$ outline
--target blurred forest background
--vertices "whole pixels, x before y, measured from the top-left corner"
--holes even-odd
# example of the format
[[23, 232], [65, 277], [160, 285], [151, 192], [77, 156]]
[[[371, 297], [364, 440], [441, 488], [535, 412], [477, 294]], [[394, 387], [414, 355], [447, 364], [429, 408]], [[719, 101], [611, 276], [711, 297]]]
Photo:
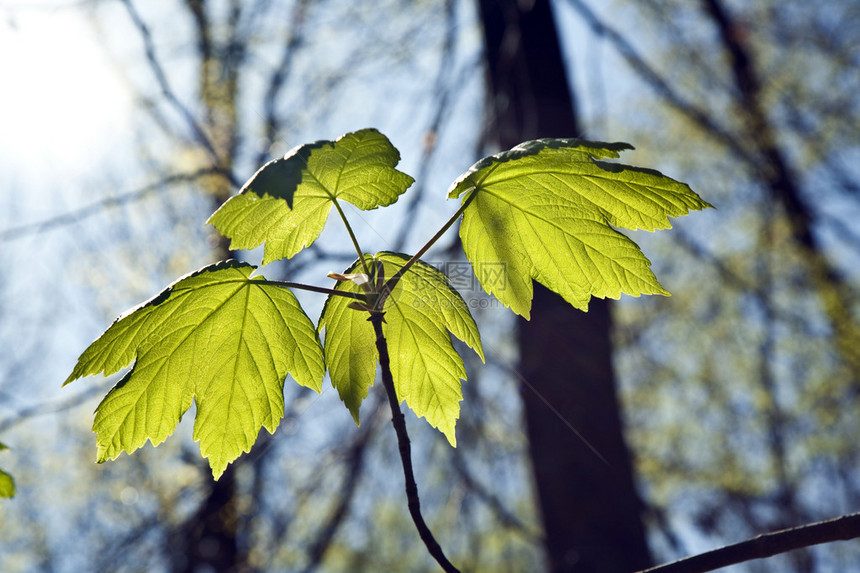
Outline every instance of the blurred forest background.
[[[546, 294], [538, 294], [534, 322], [526, 326], [460, 276], [458, 284], [481, 326], [488, 365], [469, 364], [456, 448], [407, 412], [424, 515], [450, 559], [466, 571], [608, 571], [607, 559], [623, 554], [642, 567], [787, 527], [860, 510], [860, 265], [860, 4], [852, 0], [819, 3], [769, 0], [459, 1], [231, 0], [0, 2], [0, 383], [0, 468], [14, 476], [18, 495], [0, 503], [1, 571], [435, 571], [408, 517], [390, 415], [377, 391], [365, 402], [359, 429], [329, 386], [320, 396], [287, 381], [285, 419], [215, 483], [191, 436], [192, 411], [166, 443], [96, 465], [92, 411], [118, 377], [87, 379], [59, 389], [79, 353], [121, 312], [153, 295], [178, 276], [230, 255], [260, 261], [260, 253], [232, 253], [204, 220], [262, 164], [296, 145], [371, 126], [383, 131], [402, 152], [401, 168], [419, 181], [391, 210], [347, 213], [368, 249], [415, 251], [457, 207], [444, 198], [448, 184], [481, 156], [538, 136], [571, 136], [636, 145], [623, 161], [656, 168], [689, 184], [718, 210], [692, 214], [661, 234], [633, 233], [671, 297], [626, 298], [571, 316]], [[319, 284], [353, 260], [342, 232], [332, 228], [307, 254], [267, 266], [266, 276]], [[860, 562], [860, 541], [824, 545], [737, 567], [737, 571], [848, 571]], [[461, 262], [454, 233], [424, 259], [441, 265]], [[318, 316], [323, 297], [297, 293], [309, 315]]]

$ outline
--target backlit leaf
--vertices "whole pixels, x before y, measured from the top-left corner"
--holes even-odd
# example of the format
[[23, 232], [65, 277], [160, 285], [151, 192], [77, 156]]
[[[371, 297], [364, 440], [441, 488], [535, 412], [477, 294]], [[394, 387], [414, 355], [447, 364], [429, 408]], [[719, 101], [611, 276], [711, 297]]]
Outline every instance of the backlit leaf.
[[223, 235], [231, 239], [230, 249], [251, 249], [265, 243], [263, 263], [293, 256], [314, 242], [320, 235], [332, 206], [339, 200], [348, 202], [364, 211], [392, 204], [414, 181], [412, 177], [395, 169], [401, 155], [383, 134], [371, 128], [344, 135], [336, 141], [321, 141], [296, 147], [284, 157], [267, 163], [246, 183], [240, 192], [222, 205], [209, 220]]
[[[459, 403], [462, 398], [461, 381], [467, 378], [462, 359], [452, 347], [450, 333], [475, 350], [483, 360], [483, 352], [477, 328], [464, 300], [454, 289], [445, 275], [430, 265], [419, 261], [404, 274], [385, 303], [385, 322], [383, 329], [389, 349], [392, 375], [399, 400], [405, 401], [417, 416], [422, 417], [445, 434], [451, 444], [456, 446], [455, 425], [459, 415]], [[317, 328], [325, 331], [325, 352], [327, 365], [333, 385], [352, 414], [355, 421], [359, 423], [359, 407], [374, 381], [378, 357], [372, 325], [368, 321], [368, 313], [349, 308], [350, 300], [343, 297], [329, 296]], [[374, 259], [383, 264], [385, 277], [392, 277], [410, 257], [398, 253], [382, 252], [373, 257], [365, 255], [369, 265]], [[361, 289], [351, 281], [338, 282], [336, 288], [359, 293]], [[347, 272], [359, 268], [357, 262]]]
[[131, 369], [97, 407], [93, 431], [97, 433], [98, 461], [113, 459], [123, 451], [132, 452], [148, 441], [157, 446], [172, 432], [194, 398], [198, 407], [193, 432], [203, 455], [208, 458], [216, 479], [239, 454], [249, 451], [262, 427], [273, 433], [284, 413], [283, 384], [288, 372], [300, 384], [320, 392], [324, 369], [322, 349], [313, 325], [290, 290], [266, 283], [262, 277], [250, 277], [255, 266], [228, 260], [202, 269], [176, 281], [159, 295], [122, 315], [82, 355], [65, 384], [83, 376], [101, 373], [107, 376], [134, 362]]
[[603, 161], [607, 158], [617, 158], [621, 150], [633, 148], [625, 143], [602, 143], [568, 139], [542, 139], [523, 143], [508, 151], [482, 159], [455, 182], [449, 191], [449, 198], [461, 197], [472, 202], [464, 212], [460, 233], [465, 253], [484, 289], [518, 314], [529, 318], [533, 291], [532, 280], [536, 280], [559, 294], [575, 307], [586, 310], [591, 296], [619, 298], [621, 294], [667, 294], [650, 269], [650, 263], [634, 242], [612, 227], [653, 230], [670, 228], [669, 217], [676, 217], [711, 206], [686, 186], [656, 171]]
[[[12, 476], [0, 469], [0, 498], [12, 498], [15, 494], [15, 485]], [[0, 441], [0, 451], [6, 450], [9, 448]]]

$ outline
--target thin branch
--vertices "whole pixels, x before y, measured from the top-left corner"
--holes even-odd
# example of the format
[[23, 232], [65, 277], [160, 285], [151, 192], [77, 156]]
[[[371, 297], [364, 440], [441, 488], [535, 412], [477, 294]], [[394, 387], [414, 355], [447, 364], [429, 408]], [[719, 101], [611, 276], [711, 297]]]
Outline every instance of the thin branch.
[[362, 475], [368, 447], [377, 429], [377, 418], [376, 414], [381, 408], [382, 404], [378, 392], [374, 394], [377, 398], [371, 410], [373, 414], [364, 421], [359, 434], [353, 441], [346, 454], [344, 482], [340, 489], [340, 498], [334, 510], [309, 549], [310, 561], [304, 571], [308, 573], [314, 570], [320, 565], [334, 538], [344, 521], [352, 501], [355, 496], [360, 478]]
[[424, 181], [428, 180], [429, 171], [432, 158], [437, 148], [436, 142], [445, 116], [450, 113], [451, 107], [449, 101], [452, 95], [461, 95], [462, 90], [453, 88], [463, 86], [463, 77], [454, 82], [447, 81], [454, 66], [454, 55], [456, 46], [457, 30], [456, 13], [453, 0], [446, 0], [444, 4], [445, 22], [445, 36], [436, 77], [434, 90], [437, 94], [436, 107], [429, 125], [425, 130], [428, 139], [425, 143], [419, 171], [416, 178], [418, 182], [413, 188], [406, 212], [403, 218], [403, 223], [394, 242], [394, 251], [401, 252], [408, 236], [415, 227], [416, 213], [423, 197], [425, 188]]
[[369, 319], [373, 326], [376, 338], [376, 346], [378, 350], [382, 379], [392, 413], [392, 421], [397, 437], [401, 461], [403, 466], [408, 506], [412, 518], [422, 540], [425, 544], [429, 552], [444, 570], [449, 573], [459, 573], [458, 569], [449, 561], [424, 520], [420, 508], [420, 501], [414, 475], [411, 459], [411, 446], [406, 427], [404, 415], [400, 409], [391, 371], [387, 343], [384, 337], [382, 325], [384, 320], [384, 314], [380, 312], [372, 312]]
[[535, 531], [524, 523], [511, 511], [507, 509], [499, 498], [486, 488], [471, 475], [459, 450], [455, 450], [452, 456], [453, 466], [468, 490], [489, 507], [496, 519], [502, 526], [515, 532], [528, 541], [534, 543], [541, 543], [545, 541], [543, 534]]
[[835, 345], [844, 364], [855, 373], [855, 386], [860, 383], [856, 376], [860, 369], [860, 355], [857, 351], [860, 340], [860, 327], [851, 319], [852, 313], [846, 301], [854, 300], [855, 290], [832, 260], [827, 257], [820, 239], [814, 231], [816, 223], [813, 211], [798, 182], [798, 176], [768, 114], [763, 100], [761, 74], [756, 68], [755, 55], [748, 42], [738, 31], [737, 25], [722, 0], [702, 0], [703, 6], [718, 34], [730, 65], [738, 100], [736, 104], [738, 111], [746, 116], [746, 134], [753, 146], [752, 159], [761, 165], [759, 179], [771, 198], [783, 208], [789, 225], [791, 237], [799, 246], [810, 277], [834, 332]]
[[83, 220], [99, 214], [107, 209], [117, 207], [140, 200], [153, 193], [173, 184], [193, 181], [204, 176], [216, 174], [230, 178], [223, 170], [211, 167], [189, 173], [170, 175], [158, 181], [131, 192], [105, 198], [75, 210], [40, 221], [0, 230], [0, 243], [19, 239], [78, 223]]
[[[298, 0], [293, 9], [289, 26], [289, 30], [282, 51], [280, 60], [269, 80], [263, 101], [265, 134], [269, 143], [274, 142], [280, 129], [280, 120], [277, 114], [277, 102], [290, 74], [293, 70], [293, 60], [296, 53], [304, 41], [304, 30], [307, 14], [309, 0]], [[269, 153], [269, 148], [260, 150], [255, 163], [262, 164], [267, 160]]]
[[639, 573], [701, 573], [756, 559], [762, 559], [797, 549], [835, 541], [854, 539], [860, 537], [860, 512], [832, 519], [760, 535], [746, 541], [644, 570]]
[[115, 383], [116, 376], [105, 382], [87, 389], [67, 398], [45, 403], [40, 402], [33, 405], [17, 410], [16, 412], [0, 421], [0, 432], [4, 432], [30, 418], [48, 415], [52, 415], [72, 409], [80, 405], [98, 395], [102, 394]]
[[618, 53], [647, 84], [672, 107], [687, 117], [716, 139], [734, 151], [736, 155], [742, 158], [747, 158], [747, 153], [743, 145], [733, 134], [715, 122], [706, 110], [697, 107], [683, 97], [652, 67], [645, 60], [627, 39], [616, 30], [601, 20], [583, 0], [568, 0], [568, 4], [576, 10], [594, 33], [609, 40]]
[[560, 411], [518, 370], [509, 364], [497, 359], [490, 354], [487, 354], [487, 364], [501, 367], [518, 380], [522, 387], [526, 387], [537, 396], [537, 397], [556, 418], [563, 424], [603, 463], [609, 468], [613, 468], [609, 462], [600, 452]]
[[[131, 0], [122, 0], [132, 21], [139, 31], [144, 44], [144, 48], [148, 62], [162, 93], [167, 100], [183, 117], [192, 131], [196, 140], [204, 147], [214, 163], [219, 165], [220, 159], [212, 143], [192, 113], [178, 98], [169, 83], [163, 68], [157, 57], [153, 40], [148, 27], [142, 18]], [[230, 178], [232, 184], [238, 186], [238, 182], [234, 180], [231, 173]]]

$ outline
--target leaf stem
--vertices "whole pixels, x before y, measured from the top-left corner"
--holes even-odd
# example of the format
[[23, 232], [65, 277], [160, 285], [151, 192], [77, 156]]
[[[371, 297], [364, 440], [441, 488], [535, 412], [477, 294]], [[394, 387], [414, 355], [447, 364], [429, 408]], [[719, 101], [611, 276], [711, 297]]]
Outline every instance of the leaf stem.
[[346, 218], [345, 214], [336, 198], [332, 197], [332, 200], [335, 207], [344, 224], [353, 244], [364, 271], [366, 275], [370, 276], [370, 272], [366, 262], [364, 259], [364, 254], [359, 244], [351, 226]]
[[363, 301], [365, 297], [363, 294], [328, 288], [287, 281], [266, 280], [268, 279], [255, 281], [261, 284], [276, 286], [286, 288], [293, 288], [325, 294], [341, 296], [355, 299]]
[[390, 294], [404, 273], [416, 262], [442, 237], [464, 212], [475, 196], [475, 187], [471, 187], [466, 192], [468, 194], [459, 208], [439, 230], [387, 281], [383, 287], [381, 295], [377, 303], [377, 309], [383, 308], [385, 300]]
[[411, 447], [405, 423], [405, 419], [399, 405], [391, 371], [387, 343], [384, 337], [382, 325], [384, 321], [384, 313], [377, 311], [370, 313], [370, 320], [374, 329], [383, 383], [392, 413], [392, 422], [397, 436], [400, 456], [403, 467], [408, 506], [412, 518], [421, 538], [431, 555], [447, 573], [459, 573], [458, 569], [447, 559], [441, 547], [426, 524], [421, 514], [419, 497], [411, 460]]

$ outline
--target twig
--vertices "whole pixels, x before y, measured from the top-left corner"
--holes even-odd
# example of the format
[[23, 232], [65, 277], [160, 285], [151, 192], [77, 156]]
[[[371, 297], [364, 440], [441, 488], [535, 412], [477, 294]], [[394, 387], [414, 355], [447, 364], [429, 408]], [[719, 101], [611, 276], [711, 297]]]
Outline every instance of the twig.
[[353, 441], [346, 453], [345, 459], [344, 480], [340, 488], [340, 498], [329, 518], [308, 550], [309, 558], [309, 563], [303, 571], [309, 573], [318, 568], [330, 547], [338, 531], [347, 517], [350, 506], [355, 496], [358, 484], [363, 472], [364, 464], [369, 445], [376, 432], [378, 424], [376, 414], [381, 410], [382, 404], [379, 393], [375, 392], [376, 399], [372, 409], [373, 415], [364, 421], [359, 434]]
[[377, 311], [371, 313], [369, 319], [373, 326], [376, 339], [376, 343], [383, 382], [392, 412], [392, 421], [397, 435], [399, 450], [404, 472], [405, 486], [409, 511], [421, 538], [424, 542], [429, 552], [445, 571], [449, 573], [459, 573], [458, 569], [446, 558], [441, 547], [432, 535], [421, 514], [419, 497], [411, 460], [411, 447], [405, 423], [404, 415], [400, 409], [391, 371], [387, 345], [383, 332], [384, 313]]
[[766, 558], [793, 550], [834, 541], [854, 539], [860, 537], [860, 512], [828, 520], [814, 523], [757, 536], [749, 540], [644, 570], [638, 573], [701, 573], [756, 559]]
[[97, 385], [68, 398], [45, 403], [38, 403], [21, 409], [6, 418], [0, 420], [0, 432], [4, 432], [30, 418], [34, 417], [57, 414], [74, 408], [96, 396], [102, 394], [115, 383], [117, 377], [113, 377], [106, 382]]
[[450, 113], [452, 106], [449, 100], [463, 91], [456, 88], [464, 84], [462, 77], [453, 82], [449, 80], [454, 64], [454, 56], [456, 49], [457, 32], [456, 13], [453, 0], [445, 0], [443, 9], [445, 16], [445, 34], [435, 84], [436, 101], [434, 114], [424, 133], [434, 140], [425, 142], [421, 163], [416, 179], [417, 183], [412, 189], [406, 215], [403, 218], [403, 223], [394, 242], [394, 251], [398, 252], [403, 251], [409, 233], [415, 229], [414, 220], [424, 195], [425, 186], [423, 182], [428, 181], [432, 158], [437, 148], [435, 140], [438, 136], [443, 122]]
[[672, 107], [687, 117], [734, 152], [738, 157], [746, 157], [745, 149], [741, 141], [713, 119], [705, 110], [694, 105], [679, 94], [666, 79], [650, 66], [629, 41], [616, 30], [601, 20], [589, 7], [587, 3], [581, 0], [568, 0], [568, 4], [576, 10], [594, 33], [609, 40], [618, 53], [647, 84]]
[[[294, 71], [293, 62], [295, 55], [304, 42], [305, 29], [309, 0], [298, 0], [293, 8], [291, 19], [288, 26], [289, 31], [282, 49], [280, 60], [269, 79], [262, 105], [264, 110], [264, 127], [267, 140], [270, 144], [277, 138], [280, 127], [280, 120], [277, 114], [277, 103], [289, 76]], [[269, 160], [270, 150], [266, 148], [259, 151], [255, 163], [260, 165]]]
[[113, 196], [107, 197], [80, 208], [36, 222], [21, 225], [0, 230], [0, 243], [17, 240], [30, 236], [46, 232], [58, 228], [75, 224], [99, 214], [108, 209], [125, 205], [140, 200], [173, 184], [191, 182], [208, 175], [218, 175], [230, 178], [223, 170], [213, 167], [209, 167], [189, 173], [182, 173], [166, 176], [160, 180], [133, 191]]
[[514, 513], [506, 508], [501, 500], [473, 477], [469, 472], [465, 462], [456, 449], [452, 455], [453, 466], [468, 490], [481, 501], [486, 504], [497, 520], [504, 527], [510, 529], [520, 535], [526, 540], [533, 543], [541, 543], [545, 542], [543, 534], [535, 531], [522, 522]]
[[[206, 134], [201, 126], [188, 107], [181, 102], [169, 84], [166, 74], [156, 54], [151, 32], [131, 0], [121, 0], [133, 23], [141, 35], [147, 60], [163, 95], [174, 109], [180, 113], [193, 133], [195, 140], [206, 150], [215, 165], [220, 164], [220, 159], [210, 139]], [[232, 173], [230, 176], [232, 185], [238, 185], [238, 182], [233, 180]]]

